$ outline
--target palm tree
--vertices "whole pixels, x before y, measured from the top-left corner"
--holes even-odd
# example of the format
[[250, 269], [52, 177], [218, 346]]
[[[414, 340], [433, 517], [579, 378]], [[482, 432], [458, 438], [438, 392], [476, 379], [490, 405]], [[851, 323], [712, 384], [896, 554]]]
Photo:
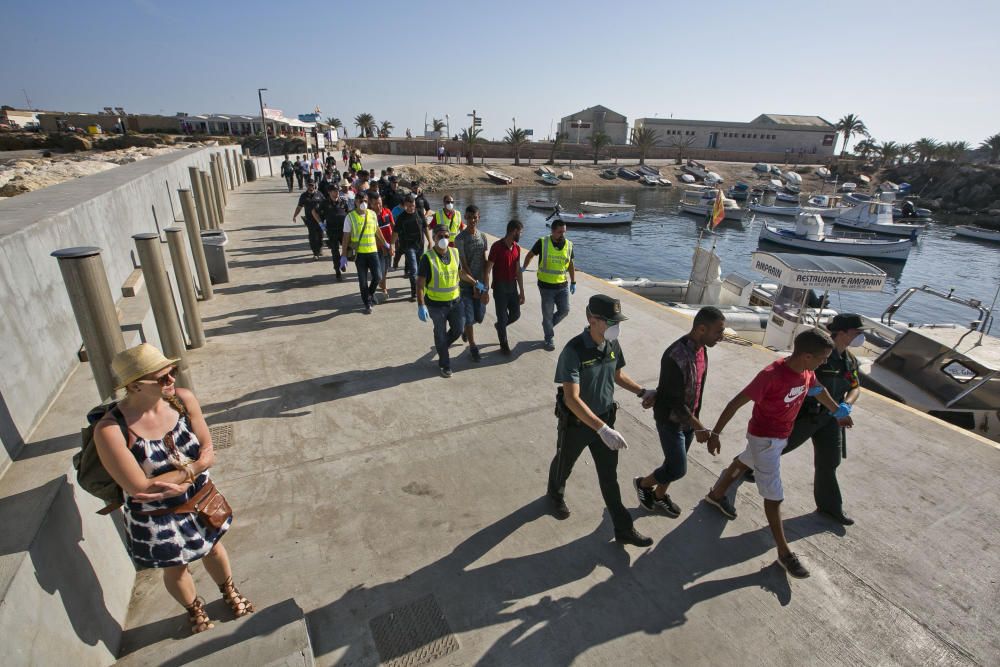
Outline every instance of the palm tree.
[[899, 150], [901, 159], [911, 163], [915, 161], [917, 153], [914, 143], [907, 143], [900, 145]]
[[1000, 161], [1000, 132], [987, 138], [981, 143], [980, 148], [988, 150], [990, 154], [989, 163], [994, 164]]
[[855, 144], [854, 151], [863, 161], [867, 161], [873, 154], [877, 153], [878, 147], [878, 143], [874, 140], [870, 138], [867, 138]]
[[647, 155], [659, 142], [657, 133], [653, 128], [641, 127], [632, 131], [631, 144], [638, 147], [640, 156], [639, 164], [643, 165]]
[[682, 164], [684, 159], [684, 153], [685, 149], [691, 147], [695, 141], [696, 137], [694, 136], [679, 136], [671, 137], [669, 145], [670, 147], [679, 149], [676, 159], [678, 164]]
[[441, 132], [446, 128], [446, 123], [442, 119], [434, 118], [432, 121], [433, 132]]
[[507, 144], [511, 145], [512, 149], [512, 155], [515, 166], [519, 165], [520, 153], [521, 148], [528, 143], [527, 134], [523, 128], [517, 128], [516, 125], [507, 130], [507, 134], [503, 140]]
[[593, 149], [593, 162], [596, 166], [598, 162], [601, 150], [612, 143], [612, 140], [610, 136], [603, 132], [598, 131], [592, 134], [590, 138], [590, 144]]
[[869, 136], [866, 126], [860, 118], [854, 114], [848, 114], [840, 119], [835, 126], [837, 131], [843, 135], [843, 142], [841, 156], [846, 154], [848, 144], [853, 135], [857, 135]]
[[950, 161], [957, 162], [961, 161], [964, 157], [966, 153], [970, 148], [970, 144], [966, 141], [955, 141], [942, 144], [940, 151], [943, 158]]
[[386, 120], [387, 121], [382, 121], [379, 130], [379, 135], [383, 138], [388, 138], [391, 132], [394, 128], [394, 126], [391, 122]]
[[361, 113], [354, 118], [355, 126], [359, 128], [360, 136], [367, 137], [371, 137], [374, 135], [376, 126], [374, 116], [369, 113]]
[[462, 143], [463, 148], [468, 164], [473, 164], [474, 149], [477, 144], [484, 141], [481, 135], [483, 129], [471, 127], [462, 130], [459, 138]]
[[932, 138], [925, 137], [916, 141], [914, 145], [917, 155], [917, 160], [922, 163], [930, 161], [935, 155], [940, 145], [936, 140]]
[[546, 163], [553, 166], [556, 153], [563, 145], [566, 139], [566, 134], [557, 132], [552, 142], [549, 160]]
[[880, 164], [892, 166], [897, 158], [900, 156], [900, 146], [896, 142], [888, 141], [878, 146], [877, 150]]
[[330, 126], [335, 129], [339, 129], [343, 128], [342, 121], [338, 118], [330, 116], [326, 120], [326, 124]]

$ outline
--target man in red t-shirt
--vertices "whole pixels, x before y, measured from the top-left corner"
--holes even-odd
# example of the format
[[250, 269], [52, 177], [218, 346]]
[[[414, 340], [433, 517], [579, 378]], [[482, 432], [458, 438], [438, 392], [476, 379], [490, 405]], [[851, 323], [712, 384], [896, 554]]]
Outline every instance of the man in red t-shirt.
[[[395, 222], [391, 211], [383, 205], [383, 200], [379, 194], [369, 198], [371, 202], [371, 208], [375, 213], [384, 239], [391, 239], [393, 234]], [[380, 251], [380, 258], [382, 269], [382, 276], [379, 287], [382, 294], [383, 301], [388, 301], [388, 295], [386, 286], [387, 274], [391, 265], [392, 255], [392, 249]]]
[[516, 219], [508, 223], [505, 236], [497, 241], [491, 246], [484, 269], [483, 282], [487, 293], [492, 285], [497, 321], [495, 325], [502, 353], [509, 355], [511, 351], [508, 340], [506, 328], [520, 318], [520, 306], [525, 303], [525, 292], [521, 272], [519, 238], [524, 225]]
[[814, 371], [827, 360], [833, 349], [833, 342], [825, 332], [813, 329], [798, 334], [795, 339], [792, 355], [769, 364], [725, 407], [709, 437], [707, 450], [715, 456], [721, 449], [720, 435], [723, 429], [742, 406], [753, 400], [754, 408], [747, 429], [747, 444], [745, 450], [737, 456], [705, 498], [729, 518], [736, 518], [736, 511], [726, 493], [731, 484], [750, 469], [754, 470], [758, 490], [764, 499], [765, 513], [777, 547], [779, 563], [795, 578], [805, 578], [810, 574], [789, 547], [784, 535], [780, 510], [783, 494], [780, 473], [780, 457], [790, 435], [798, 412], [807, 395], [813, 396], [839, 419], [846, 408], [839, 406], [815, 377]]

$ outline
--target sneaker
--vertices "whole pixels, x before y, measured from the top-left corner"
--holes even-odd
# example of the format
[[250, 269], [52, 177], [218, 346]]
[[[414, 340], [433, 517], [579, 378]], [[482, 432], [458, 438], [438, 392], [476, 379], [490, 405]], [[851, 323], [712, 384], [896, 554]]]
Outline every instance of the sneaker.
[[643, 535], [633, 528], [625, 533], [616, 533], [614, 540], [620, 543], [628, 544], [640, 547], [650, 547], [653, 543], [653, 539]]
[[560, 520], [565, 520], [570, 516], [571, 512], [565, 502], [564, 498], [548, 495], [552, 508], [552, 513], [554, 517]]
[[477, 346], [470, 346], [470, 356], [474, 362], [478, 362], [481, 360], [481, 356], [479, 350]]
[[553, 351], [557, 348], [556, 347], [553, 341], [545, 341], [544, 344], [544, 349], [548, 351]]
[[452, 372], [450, 368], [440, 368], [440, 375], [444, 378], [448, 378], [452, 377]]
[[750, 483], [755, 483], [756, 479], [755, 478], [754, 469], [748, 469], [744, 475], [745, 480]]
[[411, 295], [408, 300], [408, 301], [412, 303], [417, 301], [417, 299], [415, 295]]
[[500, 351], [505, 355], [511, 355], [512, 353], [511, 349], [507, 343], [502, 342], [500, 345]]
[[676, 518], [680, 516], [680, 508], [671, 499], [669, 495], [665, 495], [662, 499], [656, 498], [654, 493], [653, 506], [669, 517]]
[[643, 477], [635, 477], [633, 480], [633, 484], [637, 494], [638, 501], [642, 507], [649, 511], [652, 511], [654, 507], [653, 503], [654, 495], [653, 489], [644, 489], [640, 483]]
[[817, 513], [821, 514], [845, 526], [854, 525], [855, 521], [841, 511], [829, 511], [821, 509], [816, 509]]
[[368, 315], [372, 314], [372, 309], [370, 306], [366, 306], [362, 312], [364, 313], [362, 314]]
[[732, 503], [727, 496], [724, 496], [720, 499], [714, 499], [709, 492], [705, 497], [706, 502], [716, 507], [725, 516], [730, 519], [734, 519], [738, 516], [736, 510]]
[[791, 552], [784, 556], [779, 555], [778, 562], [792, 577], [800, 579], [808, 578], [810, 575], [809, 571], [803, 566], [795, 553]]

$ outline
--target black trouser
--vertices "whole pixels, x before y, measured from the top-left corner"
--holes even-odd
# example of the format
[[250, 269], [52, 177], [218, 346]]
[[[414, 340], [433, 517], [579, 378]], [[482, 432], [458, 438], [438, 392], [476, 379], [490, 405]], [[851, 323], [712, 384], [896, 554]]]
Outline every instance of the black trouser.
[[298, 188], [300, 190], [304, 189], [303, 188], [304, 178], [302, 171], [298, 171], [294, 173], [297, 178]]
[[515, 281], [507, 282], [495, 281], [492, 287], [497, 321], [495, 325], [501, 345], [505, 347], [509, 347], [506, 328], [518, 320], [520, 316], [520, 307], [518, 285]]
[[309, 244], [313, 254], [320, 255], [323, 243], [323, 231], [319, 223], [315, 221], [310, 213], [305, 216], [305, 221], [308, 231]]
[[290, 192], [292, 191], [293, 187], [293, 174], [289, 173], [284, 175], [287, 185], [289, 193]]
[[836, 473], [842, 458], [844, 431], [837, 423], [835, 419], [825, 411], [820, 414], [801, 413], [795, 424], [782, 455], [789, 453], [811, 438], [814, 446], [814, 498], [818, 509], [835, 514], [842, 513], [842, 498]]
[[[632, 517], [623, 505], [617, 477], [618, 452], [608, 448], [594, 430], [571, 418], [575, 423], [566, 423], [570, 420], [560, 420], [557, 443], [557, 452], [550, 465], [548, 481], [548, 494], [554, 498], [563, 498], [565, 486], [575, 463], [584, 449], [589, 448], [594, 461], [600, 488], [605, 504], [609, 510], [616, 534], [628, 533], [633, 527]], [[601, 417], [612, 428], [615, 420], [611, 414]]]
[[340, 268], [340, 257], [341, 235], [337, 232], [343, 228], [343, 219], [339, 220], [327, 220], [327, 237], [326, 244], [331, 251], [334, 268], [338, 279], [342, 279], [342, 272]]

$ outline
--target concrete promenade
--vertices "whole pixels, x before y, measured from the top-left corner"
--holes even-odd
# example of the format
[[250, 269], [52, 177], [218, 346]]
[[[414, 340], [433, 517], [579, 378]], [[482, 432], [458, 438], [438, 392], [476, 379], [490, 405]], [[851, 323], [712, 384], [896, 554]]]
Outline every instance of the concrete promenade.
[[[615, 545], [589, 454], [582, 455], [566, 489], [571, 518], [555, 521], [542, 494], [555, 440], [553, 371], [558, 353], [544, 352], [535, 272], [526, 273], [528, 298], [521, 320], [511, 328], [512, 357], [498, 353], [492, 302], [485, 323], [476, 330], [484, 359], [474, 364], [460, 343], [452, 347], [454, 378], [438, 377], [430, 325], [419, 321], [401, 270], [389, 273], [390, 302], [363, 316], [354, 273], [336, 283], [328, 249], [321, 262], [312, 259], [303, 225], [290, 222], [298, 193], [288, 194], [280, 178], [264, 178], [231, 193], [226, 227], [231, 278], [202, 309], [208, 345], [189, 354], [197, 391], [210, 425], [232, 424], [232, 445], [219, 451], [214, 476], [236, 511], [235, 525], [226, 538], [238, 585], [260, 608], [301, 607], [317, 665], [379, 665], [373, 619], [419, 600], [438, 604], [444, 618], [425, 631], [428, 650], [442, 653], [441, 665], [778, 664], [997, 664], [1000, 659], [1000, 551], [996, 547], [1000, 502], [1000, 451], [990, 443], [867, 392], [861, 399], [849, 437], [849, 457], [840, 470], [847, 510], [858, 522], [847, 530], [813, 513], [811, 456], [807, 446], [784, 460], [786, 532], [813, 577], [790, 581], [778, 565], [757, 489], [747, 484], [735, 491], [739, 518], [730, 522], [700, 500], [733, 455], [740, 451], [749, 406], [727, 427], [721, 456], [713, 459], [700, 444], [692, 446], [688, 475], [670, 490], [683, 512], [676, 520], [638, 510], [630, 479], [654, 469], [662, 459], [651, 413], [622, 391], [618, 426], [631, 446], [620, 458], [618, 479], [639, 531], [656, 539], [649, 550]], [[628, 317], [620, 335], [629, 374], [644, 386], [655, 387], [661, 353], [690, 323], [651, 302], [582, 275], [570, 317], [557, 328], [557, 346], [583, 329], [585, 301], [597, 291], [616, 295]], [[180, 659], [191, 646], [185, 619], [153, 571], [137, 575], [122, 652]], [[712, 350], [704, 413], [710, 422], [774, 353], [724, 342]], [[82, 407], [73, 392], [85, 389], [90, 369], [79, 368], [35, 436], [48, 439], [78, 430]], [[203, 566], [192, 569], [223, 639], [231, 623]]]

